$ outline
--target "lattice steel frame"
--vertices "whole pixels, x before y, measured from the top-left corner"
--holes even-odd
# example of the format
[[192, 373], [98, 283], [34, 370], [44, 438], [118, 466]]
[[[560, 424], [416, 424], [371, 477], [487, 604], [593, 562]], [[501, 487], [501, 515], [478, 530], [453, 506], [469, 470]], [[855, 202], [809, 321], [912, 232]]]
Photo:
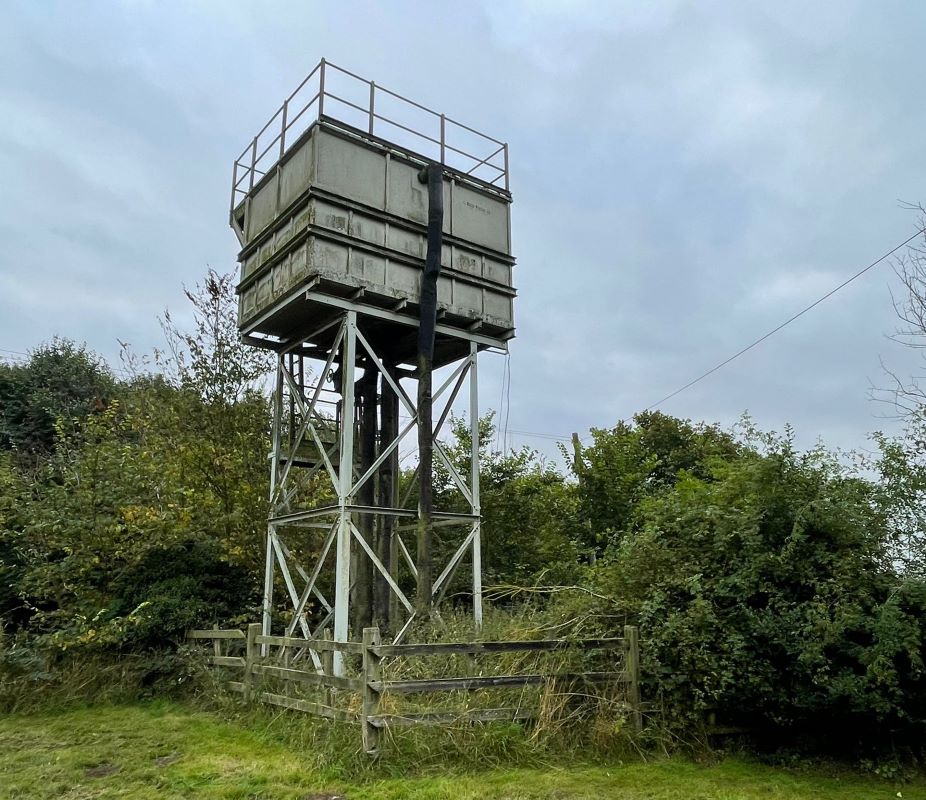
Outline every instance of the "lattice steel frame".
[[[307, 340], [292, 342], [277, 351], [276, 384], [274, 393], [271, 468], [271, 507], [267, 533], [262, 625], [264, 635], [270, 635], [273, 618], [273, 586], [278, 569], [293, 608], [284, 631], [290, 637], [298, 627], [307, 638], [316, 638], [332, 621], [335, 641], [349, 641], [349, 627], [352, 547], [372, 562], [403, 610], [406, 618], [393, 639], [400, 642], [416, 617], [416, 608], [397, 583], [399, 553], [412, 574], [417, 576], [417, 566], [402, 537], [402, 528], [396, 525], [392, 534], [397, 550], [389, 570], [354, 522], [358, 515], [392, 516], [401, 519], [418, 519], [418, 510], [405, 508], [409, 493], [395, 508], [357, 504], [357, 493], [366, 482], [374, 479], [380, 467], [418, 425], [417, 407], [357, 325], [358, 311], [346, 310], [324, 328], [337, 328], [327, 358], [310, 395], [299, 384], [288, 355], [301, 349]], [[433, 512], [434, 527], [459, 526], [465, 530], [462, 540], [433, 582], [432, 603], [437, 609], [466, 555], [471, 553], [474, 624], [478, 627], [482, 624], [481, 532], [479, 470], [478, 336], [469, 341], [470, 354], [458, 361], [449, 377], [434, 391], [435, 414], [432, 434], [435, 454], [466, 501], [469, 513]], [[408, 417], [391, 441], [380, 441], [376, 458], [361, 476], [354, 467], [357, 366], [359, 355], [373, 366], [396, 394]], [[294, 508], [295, 481], [292, 466], [303, 441], [312, 442], [322, 458], [307, 474], [327, 473], [337, 500], [333, 505], [311, 508]], [[467, 381], [469, 385], [469, 418], [471, 434], [470, 473], [468, 482], [454, 466], [438, 437], [458, 395]], [[316, 562], [307, 571], [281, 539], [279, 528], [286, 526], [305, 526], [327, 531]], [[318, 429], [332, 421], [318, 413], [319, 398], [326, 381], [334, 375], [336, 362], [340, 364], [340, 414], [336, 441], [327, 447]], [[317, 584], [333, 546], [335, 553], [335, 585], [333, 603], [326, 598]], [[283, 445], [284, 393], [295, 399], [297, 425], [285, 453]], [[309, 624], [305, 608], [313, 597], [326, 613], [313, 629]], [[340, 653], [335, 653], [334, 671], [338, 676], [344, 671]], [[316, 653], [311, 653], [317, 668], [321, 667]], [[304, 585], [297, 587], [294, 571]], [[336, 469], [332, 456], [338, 452]]]

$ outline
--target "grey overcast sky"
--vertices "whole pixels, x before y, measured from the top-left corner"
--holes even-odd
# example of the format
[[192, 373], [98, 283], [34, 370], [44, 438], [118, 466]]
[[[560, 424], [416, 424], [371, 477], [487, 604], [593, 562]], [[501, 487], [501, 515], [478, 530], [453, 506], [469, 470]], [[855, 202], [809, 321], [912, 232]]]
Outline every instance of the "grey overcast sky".
[[[185, 314], [181, 285], [199, 280], [208, 265], [225, 272], [235, 267], [236, 241], [226, 222], [231, 160], [321, 56], [510, 142], [518, 334], [511, 347], [510, 429], [561, 435], [611, 425], [680, 386], [786, 318], [915, 231], [917, 219], [897, 202], [925, 200], [922, 74], [926, 4], [891, 0], [879, 2], [571, 2], [552, 0], [486, 0], [482, 2], [220, 2], [7, 0], [0, 13], [0, 355], [14, 357], [56, 334], [82, 340], [113, 361], [121, 338], [143, 352], [161, 343], [157, 316], [166, 308]], [[896, 283], [889, 266], [881, 266], [733, 364], [662, 406], [667, 413], [730, 425], [746, 410], [764, 427], [796, 426], [800, 442], [862, 448], [869, 430], [890, 427], [868, 395], [869, 383], [883, 383], [879, 357], [907, 375], [915, 368], [912, 355], [884, 338], [895, 327], [889, 288]], [[483, 407], [500, 406], [503, 358], [484, 357]], [[551, 441], [517, 434], [510, 441], [552, 451]]]

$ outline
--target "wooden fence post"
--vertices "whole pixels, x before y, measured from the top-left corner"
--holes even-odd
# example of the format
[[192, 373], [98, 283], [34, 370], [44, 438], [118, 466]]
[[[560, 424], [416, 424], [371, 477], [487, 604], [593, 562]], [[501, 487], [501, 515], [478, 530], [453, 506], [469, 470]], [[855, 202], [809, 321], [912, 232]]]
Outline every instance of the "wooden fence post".
[[256, 638], [260, 635], [262, 627], [260, 623], [253, 623], [248, 625], [247, 631], [245, 661], [244, 691], [245, 701], [251, 700], [253, 677], [253, 667], [259, 652], [257, 648]]
[[[215, 657], [220, 657], [223, 655], [222, 644], [222, 640], [217, 637], [213, 639], [213, 648]], [[218, 631], [219, 627], [218, 623], [214, 623], [212, 628], [214, 631]]]
[[636, 626], [624, 625], [624, 666], [627, 676], [627, 691], [634, 729], [638, 732], [642, 730], [642, 720], [640, 686], [639, 632]]
[[[321, 652], [321, 659], [323, 672], [326, 677], [332, 677], [334, 668], [334, 652], [331, 650], [325, 650]], [[331, 686], [326, 686], [324, 690], [325, 703], [330, 706], [334, 706], [335, 691]], [[328, 641], [333, 641], [333, 636], [331, 628], [325, 628], [322, 635], [323, 640]]]
[[373, 647], [379, 647], [381, 640], [379, 627], [368, 627], [363, 629], [363, 650], [362, 657], [363, 673], [362, 704], [361, 716], [363, 749], [369, 755], [377, 755], [379, 748], [379, 727], [371, 723], [370, 718], [378, 714], [381, 694], [380, 690], [371, 688], [371, 682], [378, 682], [382, 680], [381, 657], [373, 651]]

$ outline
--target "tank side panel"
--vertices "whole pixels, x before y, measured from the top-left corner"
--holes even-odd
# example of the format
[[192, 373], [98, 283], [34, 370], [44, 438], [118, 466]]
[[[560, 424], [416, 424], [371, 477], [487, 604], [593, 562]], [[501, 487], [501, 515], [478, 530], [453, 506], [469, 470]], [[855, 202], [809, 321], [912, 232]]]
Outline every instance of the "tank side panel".
[[314, 136], [318, 153], [318, 160], [316, 182], [318, 186], [348, 199], [382, 210], [384, 205], [386, 174], [386, 158], [384, 153], [379, 153], [361, 145], [320, 130]]
[[454, 306], [470, 312], [475, 316], [480, 316], [483, 312], [483, 291], [481, 287], [470, 284], [463, 281], [457, 281], [454, 286], [453, 299]]
[[386, 240], [386, 246], [391, 249], [410, 257], [423, 260], [426, 253], [426, 241], [424, 236], [418, 233], [411, 231], [392, 225], [389, 228]]
[[344, 280], [348, 274], [349, 249], [347, 245], [316, 236], [310, 238], [310, 246], [308, 255], [309, 261], [309, 274], [321, 274], [329, 278]]
[[370, 214], [363, 214], [354, 210], [349, 219], [349, 232], [350, 236], [364, 242], [379, 246], [390, 246], [387, 241], [387, 224]]
[[484, 311], [485, 315], [510, 325], [513, 320], [512, 297], [498, 293], [486, 291], [484, 294]]
[[506, 254], [510, 254], [510, 243], [508, 239], [508, 224], [509, 204], [504, 201], [473, 190], [461, 184], [455, 184], [452, 195], [452, 235]]
[[483, 268], [482, 267], [483, 257], [478, 254], [463, 247], [457, 246], [452, 247], [452, 255], [450, 261], [450, 265], [457, 270], [476, 277], [482, 277]]
[[419, 169], [399, 159], [390, 159], [386, 203], [386, 211], [398, 217], [426, 226], [428, 209], [427, 186], [421, 183], [418, 178]]
[[323, 200], [313, 198], [314, 214], [314, 221], [316, 226], [347, 236], [350, 226], [350, 212], [346, 207]]
[[269, 180], [261, 185], [260, 189], [255, 192], [252, 197], [247, 221], [248, 229], [246, 235], [249, 241], [253, 239], [273, 221], [277, 212], [278, 175], [274, 174]]
[[386, 271], [386, 261], [384, 257], [352, 249], [350, 257], [349, 273], [355, 285], [369, 288], [381, 294], [386, 291], [385, 279]]
[[286, 208], [298, 197], [310, 188], [315, 179], [315, 160], [314, 155], [315, 137], [312, 136], [305, 140], [294, 150], [289, 153], [287, 159], [281, 168], [280, 199], [280, 208]]
[[389, 285], [395, 292], [397, 296], [416, 303], [420, 293], [420, 285], [421, 269], [396, 261], [390, 261], [387, 267], [386, 276]]
[[483, 277], [488, 280], [507, 286], [512, 286], [512, 266], [486, 256], [483, 263]]
[[293, 285], [304, 282], [309, 275], [310, 266], [309, 255], [309, 245], [308, 240], [300, 245], [297, 249], [292, 252], [290, 265], [291, 279]]

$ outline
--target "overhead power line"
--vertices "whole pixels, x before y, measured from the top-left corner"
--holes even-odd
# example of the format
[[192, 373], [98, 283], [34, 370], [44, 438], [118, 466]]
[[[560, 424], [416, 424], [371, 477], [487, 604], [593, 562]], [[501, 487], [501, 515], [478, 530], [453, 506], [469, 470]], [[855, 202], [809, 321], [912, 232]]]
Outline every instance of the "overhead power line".
[[508, 433], [519, 436], [567, 442], [570, 441], [571, 437], [556, 434], [521, 430], [509, 429]]
[[881, 263], [922, 234], [926, 233], [926, 228], [922, 228], [871, 263], [786, 320], [718, 364], [669, 394], [644, 409], [646, 411], [652, 410], [713, 374], [783, 329], [860, 277]]

